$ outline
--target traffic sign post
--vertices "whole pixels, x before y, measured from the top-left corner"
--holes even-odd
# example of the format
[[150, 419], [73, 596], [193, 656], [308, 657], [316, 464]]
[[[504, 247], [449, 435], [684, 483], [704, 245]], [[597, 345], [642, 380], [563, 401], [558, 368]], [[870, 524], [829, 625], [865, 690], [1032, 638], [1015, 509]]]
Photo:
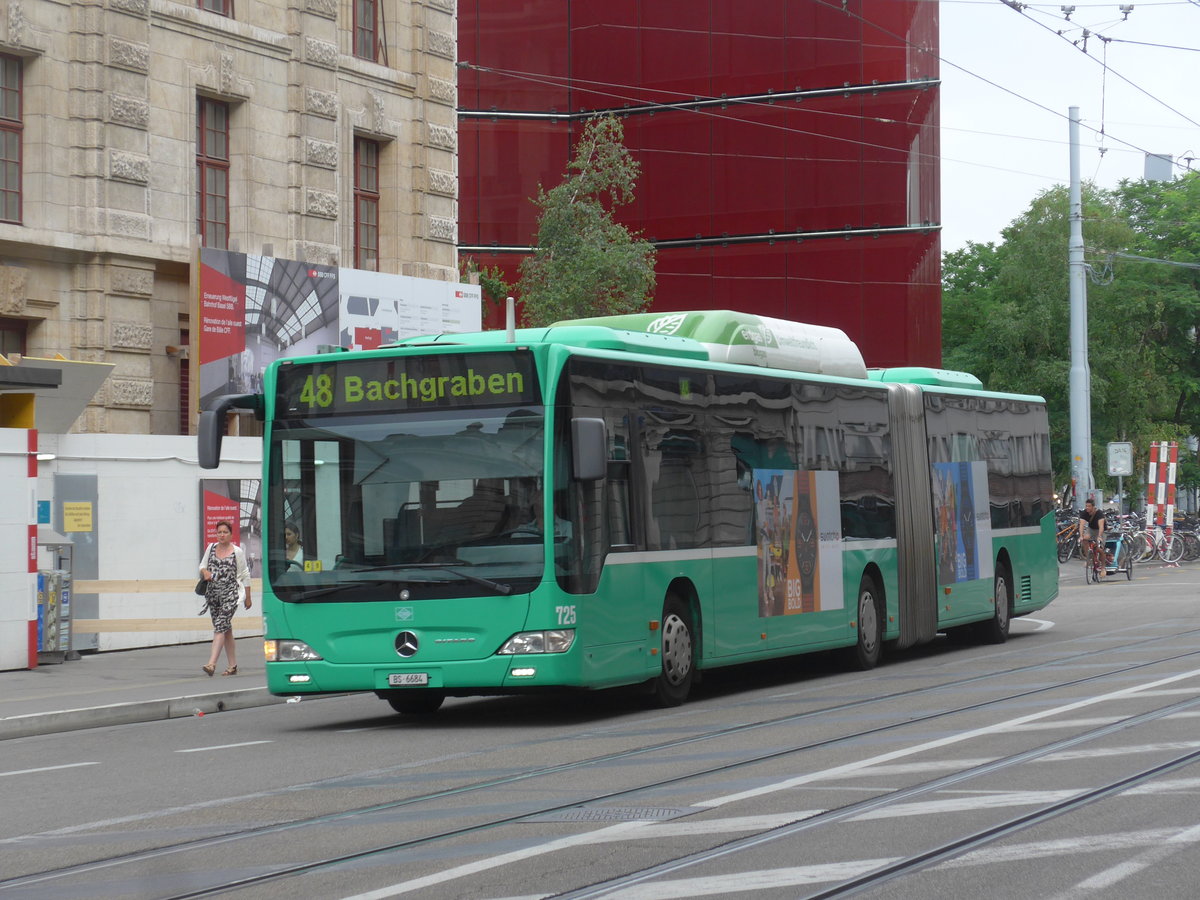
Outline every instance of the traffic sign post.
[[1132, 442], [1109, 442], [1107, 446], [1108, 452], [1108, 476], [1118, 476], [1118, 496], [1120, 497], [1119, 512], [1125, 513], [1125, 500], [1123, 490], [1123, 477], [1133, 475], [1132, 460]]

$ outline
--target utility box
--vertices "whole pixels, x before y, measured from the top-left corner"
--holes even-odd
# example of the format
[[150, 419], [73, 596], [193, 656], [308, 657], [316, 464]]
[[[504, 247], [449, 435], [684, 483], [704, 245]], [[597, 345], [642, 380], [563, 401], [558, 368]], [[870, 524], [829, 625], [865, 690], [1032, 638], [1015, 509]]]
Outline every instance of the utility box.
[[54, 540], [63, 537], [41, 527], [38, 542], [40, 559], [51, 566], [38, 571], [37, 613], [38, 619], [38, 664], [59, 664], [68, 659], [79, 659], [73, 648], [71, 615], [72, 583], [72, 543], [64, 539]]

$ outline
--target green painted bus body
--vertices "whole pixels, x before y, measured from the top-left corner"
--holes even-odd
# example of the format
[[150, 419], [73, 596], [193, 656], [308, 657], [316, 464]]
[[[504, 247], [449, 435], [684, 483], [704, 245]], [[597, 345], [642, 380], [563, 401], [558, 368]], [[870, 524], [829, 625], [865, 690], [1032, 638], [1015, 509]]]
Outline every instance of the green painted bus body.
[[[335, 594], [302, 602], [285, 599], [274, 573], [264, 572], [265, 640], [305, 642], [321, 659], [267, 662], [268, 690], [285, 696], [360, 691], [389, 691], [389, 677], [419, 672], [428, 689], [463, 695], [571, 688], [594, 689], [647, 682], [659, 675], [663, 598], [675, 593], [693, 609], [698, 670], [853, 645], [857, 638], [856, 607], [863, 574], [873, 577], [886, 602], [883, 639], [906, 645], [932, 637], [906, 638], [897, 543], [895, 539], [841, 543], [841, 608], [790, 615], [761, 616], [756, 586], [761, 575], [757, 545], [673, 550], [632, 549], [608, 552], [592, 592], [570, 594], [562, 589], [550, 565], [529, 589], [502, 594], [361, 600]], [[545, 418], [541, 465], [548, 495], [564, 469], [555, 457], [554, 436], [570, 410], [555, 406], [555, 394], [565, 367], [574, 358], [650, 366], [693, 367], [698, 377], [709, 372], [800, 380], [837, 385], [860, 385], [855, 380], [777, 372], [709, 362], [702, 348], [685, 338], [666, 338], [588, 327], [518, 330], [514, 343], [504, 343], [503, 333], [437, 336], [410, 340], [392, 348], [279, 361], [265, 371], [267, 445], [277, 425], [276, 394], [282, 367], [490, 352], [528, 352], [536, 368]], [[1048, 510], [1037, 526], [999, 530], [991, 539], [992, 567], [1004, 566], [1011, 575], [1014, 616], [1032, 613], [1052, 602], [1058, 590], [1053, 514]], [[937, 595], [920, 601], [936, 605], [936, 630], [985, 621], [993, 616], [993, 578], [989, 577], [937, 585]], [[497, 650], [516, 633], [574, 630], [574, 641], [567, 652], [500, 655]], [[966, 383], [934, 383], [905, 369], [898, 379], [951, 396], [993, 397]], [[397, 636], [406, 631], [421, 637], [421, 656], [408, 661], [396, 653]], [[278, 497], [264, 502], [264, 535], [283, 531]], [[270, 492], [281, 484], [275, 456], [264, 454], [264, 488]], [[544, 559], [553, 559], [554, 538], [541, 537]], [[873, 374], [869, 387], [887, 386]], [[336, 578], [328, 568], [314, 577]]]

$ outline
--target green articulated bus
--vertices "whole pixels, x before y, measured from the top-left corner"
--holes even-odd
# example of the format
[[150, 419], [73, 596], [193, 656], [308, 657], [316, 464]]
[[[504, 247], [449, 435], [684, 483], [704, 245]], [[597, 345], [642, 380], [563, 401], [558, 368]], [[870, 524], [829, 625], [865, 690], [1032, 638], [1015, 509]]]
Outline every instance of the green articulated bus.
[[[680, 704], [704, 669], [840, 647], [857, 668], [877, 665], [884, 645], [902, 650], [948, 631], [983, 642], [1004, 642], [1012, 618], [1044, 608], [1058, 593], [1047, 414], [1040, 397], [990, 393], [971, 375], [925, 368], [866, 370], [859, 349], [840, 331], [731, 312], [707, 311], [578, 320], [543, 328], [411, 338], [381, 349], [282, 359], [266, 368], [263, 394], [224, 396], [200, 416], [200, 465], [217, 466], [226, 412], [251, 408], [264, 419], [264, 597], [267, 686], [277, 696], [372, 691], [401, 713], [432, 713], [446, 697], [640, 685], [661, 705]], [[285, 526], [302, 536], [300, 552], [285, 552]]]

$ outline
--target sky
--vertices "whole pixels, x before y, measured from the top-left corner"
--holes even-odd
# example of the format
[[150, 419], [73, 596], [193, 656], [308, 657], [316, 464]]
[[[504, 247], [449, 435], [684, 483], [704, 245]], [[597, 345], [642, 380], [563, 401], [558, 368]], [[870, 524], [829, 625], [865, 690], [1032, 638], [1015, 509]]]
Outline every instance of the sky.
[[[942, 251], [957, 250], [969, 242], [1001, 242], [1001, 230], [1023, 213], [1039, 192], [1069, 181], [1069, 107], [1080, 108], [1080, 177], [1109, 189], [1121, 180], [1143, 178], [1146, 152], [1174, 156], [1176, 175], [1186, 170], [1185, 157], [1196, 157], [1191, 168], [1200, 170], [1200, 0], [1164, 0], [1127, 4], [1114, 2], [1030, 3], [1017, 10], [999, 0], [940, 0], [942, 231]], [[1066, 4], [1076, 7], [1068, 22], [1061, 9]], [[1119, 7], [1132, 6], [1127, 18]]]

